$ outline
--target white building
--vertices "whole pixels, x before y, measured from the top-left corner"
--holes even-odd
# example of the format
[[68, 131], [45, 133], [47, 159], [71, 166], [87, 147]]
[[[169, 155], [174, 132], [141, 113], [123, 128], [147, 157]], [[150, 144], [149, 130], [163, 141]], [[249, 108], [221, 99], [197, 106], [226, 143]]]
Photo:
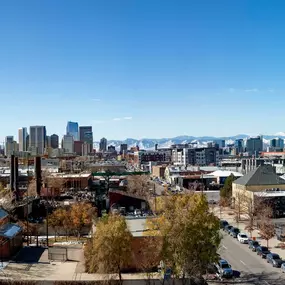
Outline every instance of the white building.
[[28, 133], [27, 132], [27, 128], [23, 127], [19, 129], [18, 132], [19, 149], [19, 151], [27, 151], [27, 137]]
[[33, 151], [35, 151], [36, 149], [37, 154], [41, 155], [44, 154], [45, 149], [46, 137], [46, 127], [44, 126], [32, 126], [30, 127], [29, 144], [29, 148]]
[[62, 141], [62, 149], [64, 149], [64, 152], [67, 153], [74, 153], [74, 139], [73, 135], [64, 135]]

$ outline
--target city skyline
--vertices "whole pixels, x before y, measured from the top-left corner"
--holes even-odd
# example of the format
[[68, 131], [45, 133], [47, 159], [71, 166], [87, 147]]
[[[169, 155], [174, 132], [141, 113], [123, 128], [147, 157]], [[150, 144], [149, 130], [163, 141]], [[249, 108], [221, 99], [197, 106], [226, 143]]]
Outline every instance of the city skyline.
[[249, 1], [181, 1], [179, 6], [172, 1], [132, 1], [128, 0], [103, 2], [91, 1], [86, 5], [76, 1], [50, 1], [40, 4], [32, 0], [17, 2], [4, 1], [1, 6], [0, 28], [3, 44], [0, 48], [0, 94], [3, 118], [10, 118], [1, 124], [0, 140], [4, 141], [5, 135], [17, 135], [17, 129], [22, 126], [45, 125], [49, 133], [55, 133], [62, 137], [65, 132], [65, 122], [69, 120], [92, 126], [95, 141], [104, 136], [111, 139], [172, 137], [185, 134], [198, 136], [207, 135], [225, 136], [239, 133], [254, 134], [273, 134], [283, 130], [283, 110], [285, 86], [282, 76], [284, 69], [284, 40], [280, 37], [285, 21], [282, 13], [285, 3], [281, 2], [273, 6], [271, 2]]

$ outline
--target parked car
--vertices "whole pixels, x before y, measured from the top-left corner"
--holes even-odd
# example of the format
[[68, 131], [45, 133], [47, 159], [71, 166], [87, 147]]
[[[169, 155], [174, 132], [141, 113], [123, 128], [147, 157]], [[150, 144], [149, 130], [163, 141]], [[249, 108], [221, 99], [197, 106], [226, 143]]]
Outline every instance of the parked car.
[[237, 228], [232, 228], [230, 231], [230, 236], [234, 237], [232, 238], [237, 238], [237, 237], [240, 232], [241, 231]]
[[227, 226], [229, 225], [227, 221], [225, 220], [221, 220], [220, 223], [220, 228], [223, 229]]
[[247, 244], [249, 240], [248, 236], [244, 233], [239, 233], [237, 236], [237, 238], [240, 243]]
[[260, 246], [256, 248], [257, 255], [258, 255], [265, 259], [268, 253], [269, 255], [270, 253], [270, 252], [268, 248], [264, 246]]
[[216, 265], [218, 273], [221, 277], [228, 278], [234, 277], [233, 276], [233, 271], [230, 264], [225, 260], [224, 259], [220, 259], [218, 263]]
[[267, 263], [271, 263], [273, 267], [281, 267], [281, 266], [283, 262], [283, 261], [278, 254], [273, 253], [269, 253], [268, 255], [267, 253], [266, 260], [267, 258]]
[[249, 247], [254, 253], [256, 251], [257, 247], [261, 246], [260, 245], [259, 242], [254, 240], [250, 240], [249, 243]]
[[224, 231], [228, 233], [229, 235], [230, 233], [230, 232], [233, 227], [234, 226], [228, 225], [226, 227], [225, 225]]

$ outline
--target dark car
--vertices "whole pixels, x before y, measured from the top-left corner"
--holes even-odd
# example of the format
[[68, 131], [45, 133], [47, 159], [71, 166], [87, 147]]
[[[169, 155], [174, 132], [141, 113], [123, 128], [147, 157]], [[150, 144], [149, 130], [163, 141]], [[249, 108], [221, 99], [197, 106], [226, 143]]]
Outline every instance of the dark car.
[[228, 233], [229, 234], [231, 230], [233, 227], [234, 226], [228, 225], [226, 227], [225, 225], [224, 231]]
[[278, 254], [273, 253], [269, 253], [268, 255], [267, 253], [266, 260], [267, 258], [267, 263], [271, 263], [273, 267], [281, 267], [281, 266], [283, 262], [283, 261]]
[[221, 220], [220, 223], [220, 228], [223, 229], [227, 226], [229, 225], [227, 221], [225, 220]]
[[237, 238], [237, 236], [240, 232], [241, 231], [237, 228], [232, 228], [230, 231], [230, 235], [235, 238]]
[[254, 240], [250, 240], [249, 243], [249, 247], [254, 253], [256, 251], [257, 247], [261, 246], [260, 245], [259, 242]]
[[263, 246], [260, 246], [256, 248], [257, 255], [258, 255], [265, 259], [268, 253], [269, 254], [271, 253], [267, 247]]
[[228, 278], [234, 277], [233, 276], [233, 271], [230, 264], [225, 260], [223, 259], [221, 259], [216, 265], [218, 273], [221, 277]]

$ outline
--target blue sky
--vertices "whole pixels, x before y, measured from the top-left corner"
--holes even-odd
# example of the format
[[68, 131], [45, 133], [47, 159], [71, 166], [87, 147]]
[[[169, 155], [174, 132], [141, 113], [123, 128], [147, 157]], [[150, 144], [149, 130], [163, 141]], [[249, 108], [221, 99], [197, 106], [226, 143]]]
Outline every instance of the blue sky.
[[284, 11], [285, 1], [241, 0], [176, 0], [85, 0], [81, 1], [67, 0], [1, 0], [0, 5], [0, 87], [1, 111], [0, 140], [7, 135], [16, 135], [19, 127], [41, 124], [46, 125], [48, 133], [64, 134], [67, 120], [77, 121], [82, 125], [93, 125], [95, 139], [105, 136], [109, 139], [170, 137], [180, 135], [232, 135], [240, 133], [257, 134], [272, 134], [284, 130], [285, 79], [285, 41], [284, 32], [285, 22]]

